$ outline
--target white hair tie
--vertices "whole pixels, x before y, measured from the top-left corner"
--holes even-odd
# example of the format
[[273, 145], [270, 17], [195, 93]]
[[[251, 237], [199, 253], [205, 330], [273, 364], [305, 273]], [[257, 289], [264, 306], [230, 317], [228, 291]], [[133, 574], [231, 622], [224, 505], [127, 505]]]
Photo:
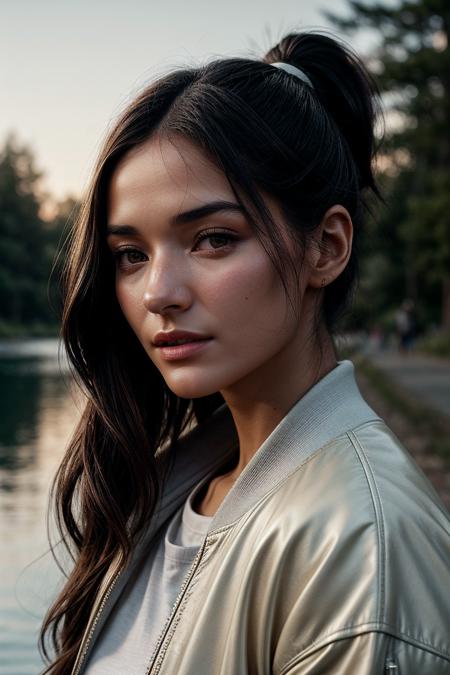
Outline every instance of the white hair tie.
[[314, 86], [311, 81], [309, 77], [300, 69], [290, 64], [282, 62], [270, 63], [271, 67], [272, 66], [283, 70], [289, 74], [294, 76], [314, 89]]

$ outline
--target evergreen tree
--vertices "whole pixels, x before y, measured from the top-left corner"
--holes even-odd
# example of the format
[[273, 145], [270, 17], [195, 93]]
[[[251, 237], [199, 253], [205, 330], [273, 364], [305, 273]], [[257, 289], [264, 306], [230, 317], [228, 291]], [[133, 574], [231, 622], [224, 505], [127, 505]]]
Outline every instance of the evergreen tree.
[[[18, 144], [14, 137], [10, 135], [0, 153], [0, 331], [4, 334], [15, 334], [19, 331], [26, 333], [31, 329], [51, 332], [55, 330], [58, 321], [57, 304], [57, 275], [50, 277], [55, 258], [55, 253], [63, 226], [64, 214], [60, 210], [54, 222], [48, 223], [40, 217], [41, 201], [39, 194], [39, 182], [42, 174], [36, 169], [33, 154], [28, 148]], [[62, 210], [67, 209], [68, 202], [62, 205]], [[53, 308], [49, 298], [56, 300]]]
[[[385, 179], [388, 208], [381, 213], [378, 225], [381, 235], [373, 245], [379, 258], [384, 260], [386, 272], [371, 289], [382, 297], [390, 287], [392, 300], [397, 303], [405, 296], [411, 297], [416, 303], [425, 322], [436, 321], [450, 332], [450, 107], [450, 53], [448, 45], [450, 18], [450, 4], [445, 0], [401, 0], [394, 6], [383, 3], [369, 4], [354, 0], [349, 0], [349, 15], [343, 18], [327, 12], [326, 16], [342, 31], [351, 33], [367, 27], [379, 35], [379, 42], [367, 61], [378, 82], [387, 108], [387, 130], [385, 146], [384, 171], [395, 175]], [[399, 264], [404, 270], [403, 279], [398, 276]]]

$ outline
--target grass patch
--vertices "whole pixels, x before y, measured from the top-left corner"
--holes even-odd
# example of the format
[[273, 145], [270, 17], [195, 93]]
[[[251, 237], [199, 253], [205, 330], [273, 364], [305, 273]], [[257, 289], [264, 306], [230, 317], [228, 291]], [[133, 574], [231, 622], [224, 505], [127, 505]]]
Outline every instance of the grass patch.
[[408, 424], [413, 432], [425, 436], [429, 442], [430, 451], [447, 459], [450, 466], [450, 423], [443, 415], [431, 408], [420, 403], [414, 398], [367, 358], [360, 356], [353, 356], [353, 360], [357, 369], [365, 376], [370, 385], [376, 393], [397, 412], [407, 419]]
[[441, 357], [450, 357], [450, 334], [441, 332], [423, 338], [417, 343], [417, 347], [420, 351], [430, 355]]
[[38, 322], [34, 322], [27, 324], [16, 323], [0, 319], [0, 338], [12, 339], [21, 338], [58, 337], [59, 331], [59, 325], [55, 324], [49, 324]]

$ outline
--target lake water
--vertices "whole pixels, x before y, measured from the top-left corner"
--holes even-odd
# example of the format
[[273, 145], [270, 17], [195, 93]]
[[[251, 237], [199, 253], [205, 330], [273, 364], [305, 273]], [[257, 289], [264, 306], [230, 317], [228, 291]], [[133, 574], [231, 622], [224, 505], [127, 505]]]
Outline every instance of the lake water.
[[12, 343], [0, 342], [0, 536], [1, 542], [0, 565], [0, 675], [36, 675], [44, 668], [37, 646], [39, 628], [43, 617], [63, 578], [52, 558], [47, 539], [46, 516], [50, 485], [70, 435], [78, 418], [80, 405], [75, 400], [64, 362], [58, 363], [58, 344], [56, 340], [35, 340]]

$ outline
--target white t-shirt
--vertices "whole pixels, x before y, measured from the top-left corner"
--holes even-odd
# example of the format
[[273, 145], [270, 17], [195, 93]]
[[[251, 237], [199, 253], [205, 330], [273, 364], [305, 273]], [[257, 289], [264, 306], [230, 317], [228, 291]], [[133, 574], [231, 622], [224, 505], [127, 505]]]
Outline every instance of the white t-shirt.
[[144, 675], [148, 668], [155, 645], [165, 623], [170, 614], [189, 568], [205, 536], [212, 517], [200, 515], [193, 510], [192, 505], [201, 484], [197, 484], [187, 499], [162, 531], [150, 554], [133, 579], [127, 584], [111, 614], [106, 621], [88, 659], [85, 675]]

